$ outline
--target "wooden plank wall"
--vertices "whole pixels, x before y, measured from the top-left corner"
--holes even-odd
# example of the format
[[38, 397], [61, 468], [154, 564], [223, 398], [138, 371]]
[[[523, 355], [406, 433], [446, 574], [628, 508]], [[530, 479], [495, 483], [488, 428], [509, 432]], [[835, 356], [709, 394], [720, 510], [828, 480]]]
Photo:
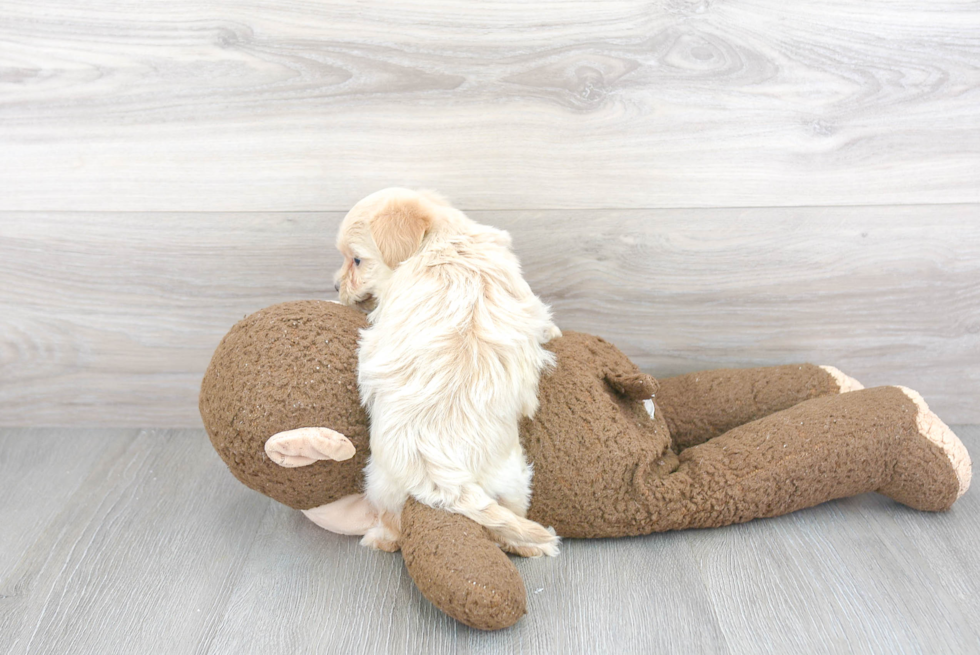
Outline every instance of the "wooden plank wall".
[[654, 374], [807, 360], [838, 365], [868, 384], [902, 383], [919, 389], [947, 422], [980, 422], [980, 6], [964, 2], [733, 1], [405, 3], [227, 0], [223, 3], [0, 0], [0, 425], [197, 426], [196, 388], [212, 349], [234, 320], [274, 301], [332, 296], [333, 235], [344, 211], [365, 193], [393, 184], [437, 188], [478, 219], [511, 230], [531, 284], [553, 307], [562, 327], [602, 333]]

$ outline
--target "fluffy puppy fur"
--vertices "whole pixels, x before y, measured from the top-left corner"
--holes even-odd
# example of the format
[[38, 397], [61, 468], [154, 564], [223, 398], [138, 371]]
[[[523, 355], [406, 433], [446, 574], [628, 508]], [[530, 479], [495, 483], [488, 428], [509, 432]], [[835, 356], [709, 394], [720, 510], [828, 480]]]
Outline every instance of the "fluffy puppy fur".
[[342, 302], [370, 308], [369, 327], [361, 333], [358, 377], [362, 401], [371, 417], [371, 458], [366, 469], [366, 497], [378, 509], [380, 520], [363, 538], [363, 544], [386, 550], [397, 550], [400, 512], [409, 495], [426, 504], [462, 514], [487, 527], [504, 549], [524, 556], [556, 555], [559, 541], [553, 532], [526, 518], [532, 473], [519, 443], [518, 421], [535, 413], [540, 372], [554, 363], [553, 355], [540, 345], [560, 335], [547, 307], [533, 293], [523, 278], [507, 232], [475, 223], [434, 193], [390, 188], [365, 197], [344, 218], [336, 244], [346, 259], [335, 280]]

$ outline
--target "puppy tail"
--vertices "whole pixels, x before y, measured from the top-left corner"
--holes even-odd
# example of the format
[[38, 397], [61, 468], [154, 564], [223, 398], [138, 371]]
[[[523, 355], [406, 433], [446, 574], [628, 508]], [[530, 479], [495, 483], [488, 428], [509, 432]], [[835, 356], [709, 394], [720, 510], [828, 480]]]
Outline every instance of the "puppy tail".
[[477, 485], [470, 484], [464, 486], [460, 495], [455, 503], [446, 509], [460, 514], [487, 528], [507, 551], [526, 556], [538, 556], [542, 555], [555, 556], [559, 553], [560, 538], [556, 535], [553, 529], [546, 528], [535, 522], [519, 516], [512, 511], [502, 506]]

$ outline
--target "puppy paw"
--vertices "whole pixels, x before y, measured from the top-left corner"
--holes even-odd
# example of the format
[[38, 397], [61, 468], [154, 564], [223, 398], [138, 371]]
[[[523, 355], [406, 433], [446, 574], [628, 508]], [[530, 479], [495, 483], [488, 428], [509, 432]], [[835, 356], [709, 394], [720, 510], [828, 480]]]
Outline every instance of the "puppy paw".
[[556, 534], [554, 529], [537, 526], [540, 530], [535, 530], [533, 534], [528, 534], [529, 541], [519, 542], [501, 542], [501, 548], [506, 552], [520, 556], [534, 558], [543, 556], [556, 557], [560, 551], [559, 547], [561, 540]]
[[561, 337], [562, 333], [559, 328], [555, 324], [551, 324], [549, 328], [545, 332], [545, 337], [543, 343], [546, 343], [554, 339]]
[[387, 552], [395, 552], [399, 550], [399, 546], [397, 541], [397, 537], [381, 524], [373, 527], [367, 531], [360, 542], [362, 546]]
[[541, 547], [533, 546], [514, 546], [504, 544], [506, 545], [501, 545], [502, 550], [508, 553], [522, 557], [529, 558], [535, 558], [544, 556], [546, 554]]
[[347, 437], [340, 433], [326, 427], [307, 427], [281, 432], [270, 437], [265, 444], [265, 452], [272, 461], [281, 466], [289, 468], [306, 466], [320, 460], [344, 461], [353, 457], [356, 449]]

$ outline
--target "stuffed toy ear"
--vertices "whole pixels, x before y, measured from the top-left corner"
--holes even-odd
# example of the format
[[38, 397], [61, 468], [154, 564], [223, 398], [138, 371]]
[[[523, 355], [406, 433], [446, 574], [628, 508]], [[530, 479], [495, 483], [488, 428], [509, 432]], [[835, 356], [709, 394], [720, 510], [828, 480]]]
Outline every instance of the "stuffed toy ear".
[[344, 461], [354, 456], [356, 449], [347, 437], [329, 428], [321, 427], [306, 427], [280, 432], [267, 439], [264, 448], [267, 456], [280, 466], [288, 468], [307, 466], [321, 460]]
[[378, 213], [371, 217], [370, 228], [372, 236], [386, 265], [392, 269], [417, 251], [432, 222], [432, 218], [426, 207], [416, 198], [397, 198], [388, 202]]
[[493, 540], [487, 530], [466, 517], [424, 505], [410, 498], [402, 511], [402, 532], [399, 542], [407, 570], [422, 594], [440, 610], [468, 626], [483, 630], [495, 630], [511, 626], [526, 613], [526, 591], [523, 581], [514, 565]]
[[635, 401], [642, 401], [652, 398], [655, 394], [659, 387], [658, 381], [651, 376], [641, 373], [626, 373], [607, 369], [604, 374], [606, 382], [619, 394]]

